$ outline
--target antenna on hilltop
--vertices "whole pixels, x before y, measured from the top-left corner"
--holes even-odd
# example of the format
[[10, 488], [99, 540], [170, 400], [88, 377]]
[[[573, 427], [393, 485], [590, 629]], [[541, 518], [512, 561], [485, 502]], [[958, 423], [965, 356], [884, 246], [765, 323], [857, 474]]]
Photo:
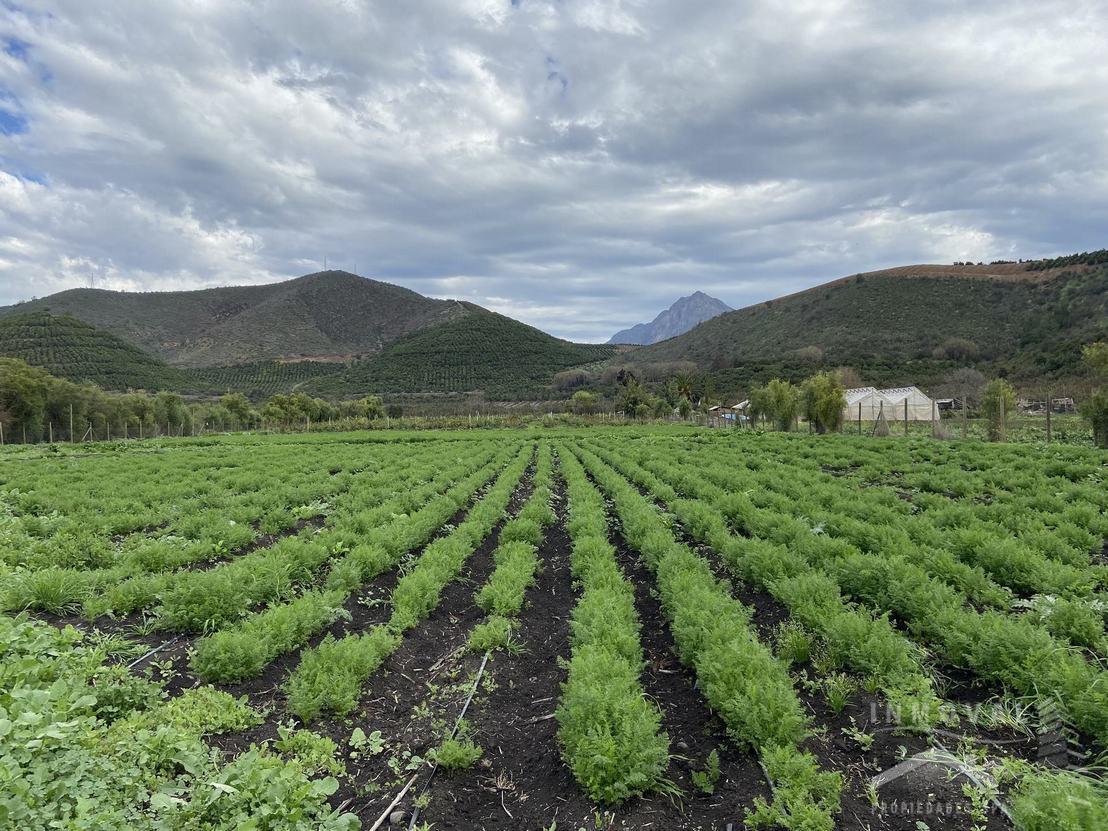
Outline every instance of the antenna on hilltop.
[[103, 266], [98, 264], [93, 264], [89, 266], [88, 279], [89, 287], [93, 289], [97, 288], [97, 282], [98, 276], [103, 272]]

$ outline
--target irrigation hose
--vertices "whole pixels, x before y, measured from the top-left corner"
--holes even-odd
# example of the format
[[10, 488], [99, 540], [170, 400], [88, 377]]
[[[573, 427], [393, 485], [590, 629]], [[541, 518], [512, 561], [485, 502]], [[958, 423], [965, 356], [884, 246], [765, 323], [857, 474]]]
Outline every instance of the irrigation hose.
[[[484, 655], [478, 672], [468, 696], [455, 722], [449, 738], [454, 739], [463, 719], [478, 688], [492, 650], [488, 650]], [[430, 774], [420, 792], [420, 796], [427, 792], [438, 768], [437, 759], [433, 764]], [[408, 831], [413, 831], [420, 813], [420, 807], [415, 804], [408, 827]], [[399, 797], [393, 803], [399, 801]], [[374, 831], [375, 827], [369, 831]]]
[[128, 664], [126, 668], [131, 669], [148, 658], [179, 641], [182, 636], [178, 635], [171, 640], [151, 650], [141, 657]]

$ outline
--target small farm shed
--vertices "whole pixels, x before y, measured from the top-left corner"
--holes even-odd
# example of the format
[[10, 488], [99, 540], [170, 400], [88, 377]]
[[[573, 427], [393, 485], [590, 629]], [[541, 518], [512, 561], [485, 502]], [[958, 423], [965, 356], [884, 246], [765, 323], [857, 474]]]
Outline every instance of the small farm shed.
[[735, 413], [732, 408], [722, 405], [718, 405], [708, 408], [708, 420], [709, 426], [730, 426], [735, 423]]
[[915, 386], [884, 389], [877, 391], [885, 400], [885, 414], [887, 418], [896, 420], [921, 421], [931, 421], [935, 415], [932, 399]]

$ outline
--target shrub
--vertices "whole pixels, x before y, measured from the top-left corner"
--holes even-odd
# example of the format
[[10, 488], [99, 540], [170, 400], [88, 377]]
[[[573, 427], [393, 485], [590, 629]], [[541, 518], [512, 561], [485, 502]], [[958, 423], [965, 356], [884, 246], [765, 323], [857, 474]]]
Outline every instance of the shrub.
[[572, 396], [570, 402], [572, 411], [577, 414], [584, 415], [596, 412], [599, 405], [599, 397], [594, 393], [583, 390], [578, 390]]
[[976, 343], [969, 339], [958, 337], [951, 337], [946, 339], [934, 350], [933, 355], [936, 359], [967, 362], [976, 360], [979, 356], [980, 351]]
[[1097, 390], [1079, 405], [1080, 413], [1089, 423], [1093, 430], [1094, 442], [1099, 448], [1108, 448], [1108, 390]]

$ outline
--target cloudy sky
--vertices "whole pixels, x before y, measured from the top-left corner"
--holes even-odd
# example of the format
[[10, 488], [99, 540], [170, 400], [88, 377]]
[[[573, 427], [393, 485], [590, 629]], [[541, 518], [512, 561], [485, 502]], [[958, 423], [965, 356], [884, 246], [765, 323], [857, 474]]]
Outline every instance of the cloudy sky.
[[132, 291], [274, 281], [322, 269], [322, 261], [436, 296], [469, 299], [569, 338], [598, 341], [699, 288], [737, 307], [855, 272], [899, 264], [1039, 256], [1108, 247], [1108, 3], [1076, 0], [774, 0], [559, 0], [0, 0], [0, 304], [89, 284]]

